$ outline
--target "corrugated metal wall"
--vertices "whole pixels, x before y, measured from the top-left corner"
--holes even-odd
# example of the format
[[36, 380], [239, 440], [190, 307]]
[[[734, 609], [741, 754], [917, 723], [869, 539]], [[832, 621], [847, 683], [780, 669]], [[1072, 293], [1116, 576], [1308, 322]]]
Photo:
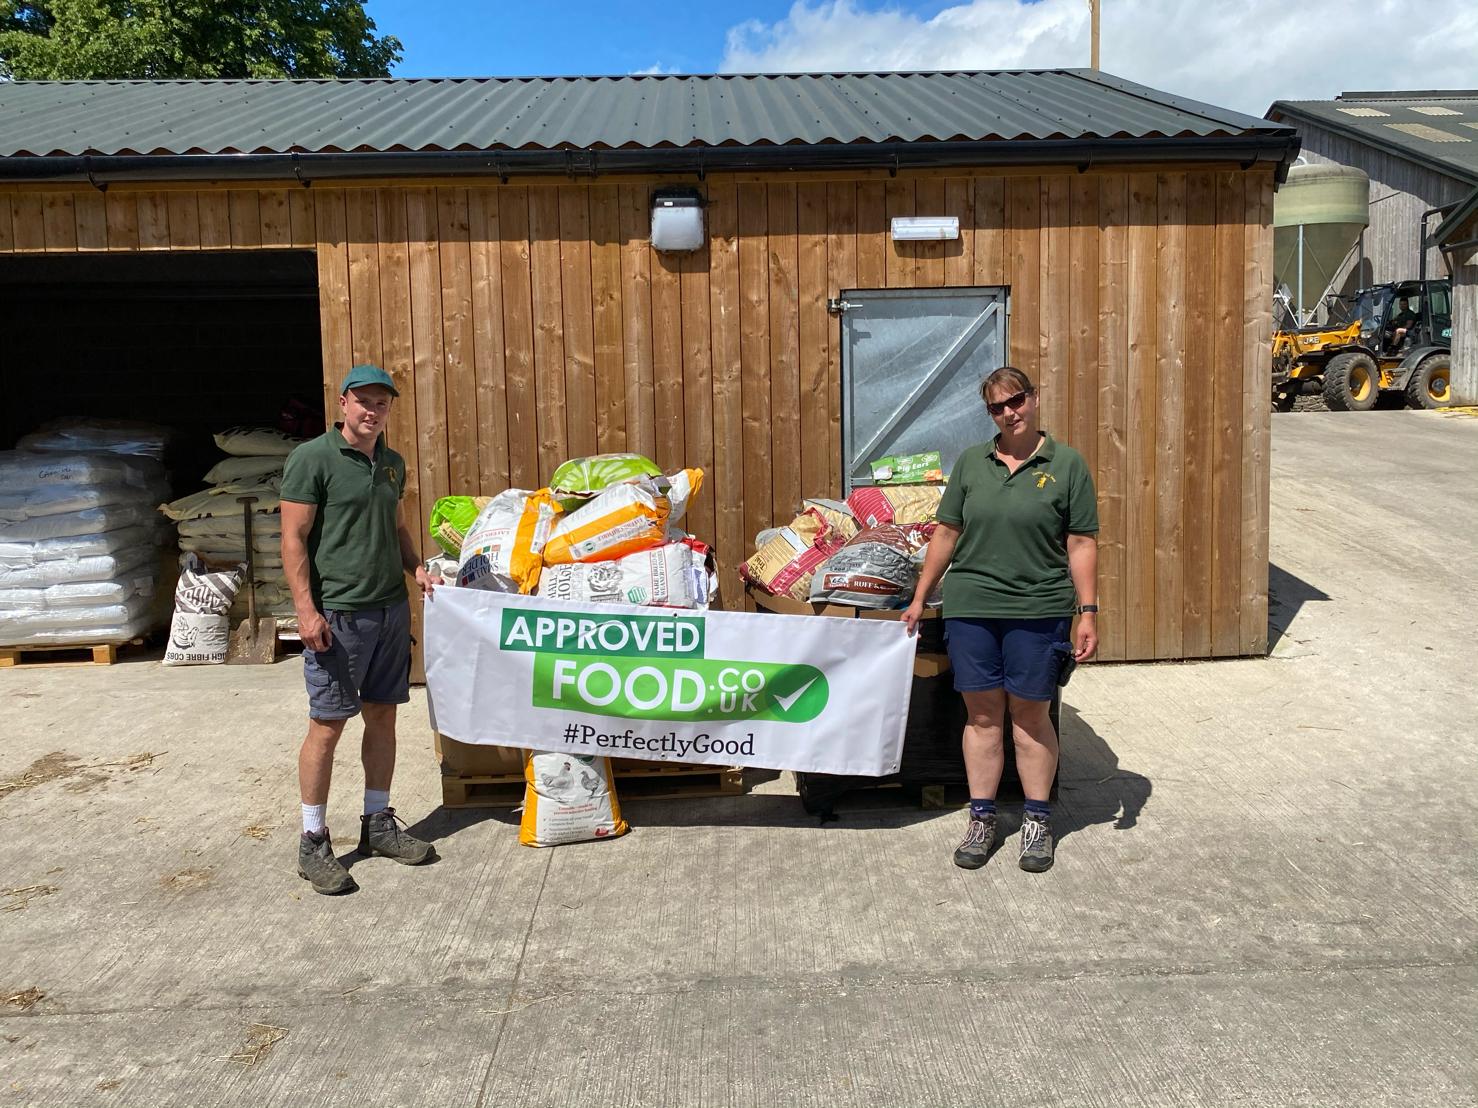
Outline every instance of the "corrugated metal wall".
[[[1369, 284], [1416, 278], [1419, 272], [1421, 216], [1424, 211], [1458, 201], [1472, 192], [1470, 185], [1400, 157], [1302, 121], [1298, 128], [1303, 139], [1302, 156], [1311, 163], [1349, 166], [1364, 170], [1370, 177], [1370, 225], [1363, 236], [1364, 271], [1357, 274], [1355, 258], [1346, 267], [1346, 292]], [[1448, 269], [1439, 250], [1428, 250], [1429, 276], [1448, 276]]]

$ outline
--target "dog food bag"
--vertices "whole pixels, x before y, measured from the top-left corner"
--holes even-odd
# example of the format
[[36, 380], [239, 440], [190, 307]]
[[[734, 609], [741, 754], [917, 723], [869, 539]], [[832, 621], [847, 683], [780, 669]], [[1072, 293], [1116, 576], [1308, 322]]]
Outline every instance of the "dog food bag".
[[836, 603], [871, 609], [890, 609], [906, 606], [915, 591], [919, 569], [912, 557], [924, 541], [924, 536], [916, 530], [893, 525], [882, 525], [862, 531], [831, 557], [816, 573], [812, 581], [809, 598], [813, 602]]
[[198, 556], [191, 554], [184, 559], [175, 592], [175, 611], [171, 622], [170, 635], [163, 662], [165, 666], [219, 664], [225, 661], [229, 636], [229, 613], [237, 593], [244, 581], [246, 568], [243, 564], [233, 571], [210, 572]]
[[477, 517], [490, 501], [491, 497], [447, 496], [437, 500], [432, 509], [429, 522], [429, 533], [445, 553], [454, 558], [459, 558], [466, 535], [476, 521]]
[[545, 560], [549, 565], [610, 560], [660, 545], [666, 540], [666, 525], [671, 509], [670, 502], [650, 480], [611, 487], [561, 519], [545, 551]]
[[636, 453], [610, 453], [568, 460], [555, 471], [549, 486], [552, 493], [560, 502], [565, 511], [572, 512], [601, 492], [615, 485], [647, 477], [654, 478], [663, 476], [660, 468], [650, 459]]
[[705, 572], [700, 579], [694, 572], [695, 561], [701, 570], [705, 557], [684, 543], [669, 543], [609, 561], [550, 565], [542, 571], [539, 586], [539, 596], [578, 602], [615, 602], [673, 608], [696, 608], [706, 606], [708, 592]]
[[[670, 502], [669, 523], [675, 525], [685, 516], [692, 498], [700, 491], [704, 475], [702, 470], [694, 468], [683, 470], [669, 477], [655, 479], [657, 485]], [[683, 536], [676, 536], [673, 541], [682, 541]]]
[[795, 518], [789, 526], [765, 533], [768, 537], [740, 568], [741, 578], [773, 595], [790, 597], [799, 600], [807, 599], [813, 573], [845, 542], [815, 510], [808, 510]]
[[537, 585], [543, 564], [541, 554], [545, 549], [560, 513], [559, 507], [547, 489], [532, 492], [510, 489], [492, 498], [479, 514], [468, 532], [462, 548], [456, 585], [508, 593], [532, 593]]
[[883, 457], [869, 463], [873, 481], [879, 485], [905, 485], [944, 481], [941, 456], [937, 450], [918, 454]]
[[855, 489], [846, 502], [863, 528], [871, 528], [886, 524], [905, 526], [932, 522], [943, 495], [943, 487], [934, 484], [890, 487], [865, 487]]
[[856, 535], [862, 528], [846, 502], [835, 500], [810, 498], [803, 501], [803, 509], [814, 511], [845, 541]]
[[519, 839], [524, 846], [543, 847], [619, 837], [630, 829], [622, 816], [608, 759], [556, 753], [528, 752], [525, 757], [526, 790]]

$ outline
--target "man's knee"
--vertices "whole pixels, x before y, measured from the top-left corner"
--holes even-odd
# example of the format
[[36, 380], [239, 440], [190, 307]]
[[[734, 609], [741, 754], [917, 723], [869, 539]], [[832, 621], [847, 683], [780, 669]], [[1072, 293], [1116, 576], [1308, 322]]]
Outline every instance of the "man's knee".
[[315, 743], [331, 746], [336, 745], [343, 732], [348, 721], [347, 719], [328, 719], [310, 718], [308, 740]]
[[393, 726], [396, 718], [397, 704], [366, 703], [361, 705], [361, 712], [367, 728], [374, 727]]

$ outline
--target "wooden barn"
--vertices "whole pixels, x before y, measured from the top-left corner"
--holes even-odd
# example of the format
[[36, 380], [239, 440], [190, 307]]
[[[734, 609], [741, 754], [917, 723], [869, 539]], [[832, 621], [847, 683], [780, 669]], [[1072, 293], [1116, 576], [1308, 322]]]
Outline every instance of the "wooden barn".
[[[568, 456], [629, 449], [709, 474], [687, 524], [720, 551], [726, 605], [744, 604], [734, 571], [759, 529], [790, 520], [803, 496], [837, 496], [879, 454], [934, 444], [949, 454], [990, 428], [974, 389], [985, 372], [1009, 361], [1040, 381], [1045, 427], [1086, 454], [1097, 478], [1101, 511], [1102, 657], [1109, 660], [1251, 655], [1266, 651], [1272, 193], [1298, 150], [1292, 129], [1086, 71], [1053, 71], [453, 80], [0, 83], [0, 387], [0, 448], [45, 419], [68, 413], [152, 418], [197, 432], [274, 416], [288, 393], [332, 393], [350, 363], [382, 363], [401, 385], [390, 437], [410, 463], [409, 510], [421, 522], [437, 496], [539, 487]], [[695, 249], [657, 249], [655, 210], [698, 235]]]

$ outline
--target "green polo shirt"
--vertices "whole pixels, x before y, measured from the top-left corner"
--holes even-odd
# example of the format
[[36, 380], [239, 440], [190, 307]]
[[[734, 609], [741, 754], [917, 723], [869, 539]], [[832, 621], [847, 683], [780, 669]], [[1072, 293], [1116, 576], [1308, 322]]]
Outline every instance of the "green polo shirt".
[[403, 458], [384, 444], [383, 436], [377, 441], [372, 459], [348, 444], [338, 426], [294, 449], [286, 463], [280, 494], [281, 500], [313, 505], [318, 509], [307, 541], [313, 602], [322, 610], [358, 611], [392, 606], [407, 598], [398, 533], [398, 503], [404, 492], [406, 468]]
[[936, 519], [962, 529], [943, 586], [943, 611], [948, 618], [1043, 618], [1071, 616], [1078, 601], [1067, 563], [1067, 534], [1096, 534], [1099, 528], [1095, 489], [1085, 461], [1077, 451], [1044, 435], [1037, 452], [1013, 473], [996, 457], [994, 441], [966, 448], [953, 468]]

